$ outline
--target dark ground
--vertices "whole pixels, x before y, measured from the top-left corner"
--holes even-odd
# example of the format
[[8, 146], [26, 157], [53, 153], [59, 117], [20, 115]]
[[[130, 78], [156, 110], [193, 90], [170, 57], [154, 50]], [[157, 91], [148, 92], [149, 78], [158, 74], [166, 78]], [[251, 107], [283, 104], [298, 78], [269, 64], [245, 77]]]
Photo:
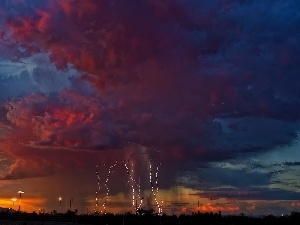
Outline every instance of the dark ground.
[[5, 212], [0, 213], [0, 225], [61, 225], [75, 224], [90, 225], [249, 225], [293, 225], [298, 225], [300, 221], [300, 212], [293, 212], [288, 216], [281, 216], [279, 217], [271, 215], [262, 217], [249, 217], [242, 214], [240, 215], [228, 215], [224, 216], [220, 213], [197, 213], [190, 215], [183, 214], [178, 216], [174, 215], [158, 215], [153, 212], [155, 211], [142, 211], [138, 216], [129, 212], [125, 214], [111, 214], [99, 215], [95, 214], [91, 215], [78, 215], [74, 212], [70, 211], [66, 213], [27, 213], [17, 212], [13, 213]]

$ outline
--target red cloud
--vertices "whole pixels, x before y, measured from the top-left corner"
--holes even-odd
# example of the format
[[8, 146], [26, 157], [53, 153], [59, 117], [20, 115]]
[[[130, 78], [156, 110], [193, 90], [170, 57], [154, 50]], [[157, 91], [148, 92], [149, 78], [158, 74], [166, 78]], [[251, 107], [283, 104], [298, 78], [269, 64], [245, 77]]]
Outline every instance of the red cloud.
[[[20, 179], [34, 177], [39, 177], [52, 175], [57, 172], [76, 168], [77, 169], [87, 169], [92, 171], [95, 165], [102, 162], [101, 159], [109, 154], [104, 152], [100, 154], [93, 151], [71, 151], [65, 148], [50, 146], [52, 147], [47, 147], [31, 145], [27, 145], [17, 142], [14, 137], [20, 141], [25, 132], [14, 132], [14, 134], [7, 137], [5, 141], [1, 141], [0, 145], [6, 156], [10, 158], [11, 164], [8, 166], [7, 171], [3, 171], [3, 175], [0, 179]], [[112, 152], [112, 158], [117, 156]]]
[[66, 68], [69, 62], [74, 65], [77, 69], [86, 72], [87, 79], [91, 80], [94, 84], [100, 88], [106, 88], [111, 85], [115, 86], [121, 83], [126, 83], [137, 79], [136, 70], [136, 66], [142, 63], [147, 59], [152, 58], [159, 60], [163, 57], [169, 58], [174, 53], [172, 49], [176, 48], [177, 43], [175, 43], [172, 37], [174, 30], [167, 30], [157, 22], [159, 18], [156, 16], [155, 9], [146, 2], [135, 1], [130, 4], [119, 1], [115, 4], [107, 1], [99, 1], [88, 0], [84, 1], [67, 1], [57, 2], [49, 1], [47, 9], [37, 9], [34, 16], [23, 16], [11, 17], [6, 20], [6, 25], [12, 32], [14, 37], [29, 48], [33, 42], [37, 43], [45, 50], [51, 52], [51, 58], [59, 68]]
[[12, 123], [17, 126], [27, 130], [34, 135], [35, 143], [46, 143], [60, 146], [71, 147], [93, 147], [96, 145], [109, 145], [109, 136], [105, 137], [105, 133], [108, 132], [109, 121], [103, 121], [102, 114], [106, 111], [103, 111], [103, 106], [99, 100], [94, 98], [85, 98], [77, 93], [65, 90], [53, 101], [45, 96], [43, 95], [32, 95], [14, 102], [9, 103], [7, 106], [7, 119]]
[[[88, 81], [102, 93], [107, 94], [123, 104], [127, 103], [136, 108], [147, 105], [147, 111], [151, 111], [155, 108], [160, 108], [164, 111], [173, 112], [193, 113], [200, 117], [204, 117], [230, 110], [237, 94], [228, 72], [223, 68], [210, 71], [200, 72], [203, 67], [211, 66], [200, 57], [202, 53], [198, 50], [202, 44], [209, 47], [208, 51], [219, 48], [223, 42], [207, 39], [197, 42], [189, 32], [192, 28], [208, 28], [201, 21], [207, 20], [207, 15], [197, 18], [188, 14], [187, 9], [182, 9], [179, 2], [164, 3], [134, 0], [130, 3], [121, 1], [114, 2], [89, 0], [83, 1], [71, 0], [67, 1], [49, 1], [47, 5], [35, 10], [30, 16], [21, 13], [17, 16], [6, 19], [6, 27], [12, 31], [12, 36], [21, 43], [27, 51], [39, 51], [31, 46], [40, 46], [42, 50], [50, 53], [51, 60], [61, 69], [66, 69], [70, 64], [82, 73], [82, 78]], [[185, 36], [181, 33], [186, 31], [189, 35]]]
[[[263, 49], [273, 49], [272, 45], [264, 47], [256, 45], [252, 46], [247, 40], [247, 34], [256, 41], [256, 37], [247, 23], [243, 24], [237, 18], [244, 13], [244, 8], [234, 7], [232, 2], [192, 3], [177, 1], [167, 1], [133, 0], [129, 2], [122, 1], [88, 0], [83, 1], [73, 0], [65, 1], [46, 1], [41, 4], [21, 4], [20, 10], [14, 5], [17, 10], [14, 16], [7, 13], [4, 20], [8, 32], [26, 52], [44, 51], [50, 53], [51, 60], [61, 69], [67, 69], [70, 65], [82, 72], [82, 77], [94, 85], [101, 93], [105, 92], [118, 98], [116, 101], [148, 104], [148, 109], [159, 107], [169, 111], [193, 113], [202, 118], [226, 114], [244, 116], [270, 115], [270, 117], [280, 117], [286, 106], [275, 98], [277, 86], [270, 81], [272, 73], [277, 71], [274, 67], [275, 61], [268, 64], [267, 75], [258, 68], [263, 68], [264, 57]], [[279, 53], [281, 49], [288, 49], [289, 57], [277, 57], [277, 60], [286, 64], [295, 61], [279, 59], [293, 58], [294, 53], [284, 46], [280, 46]], [[226, 10], [231, 9], [228, 16], [219, 13], [220, 8]], [[259, 5], [248, 3], [255, 9], [261, 10]], [[276, 75], [275, 82], [280, 83], [280, 77]], [[266, 86], [270, 86], [270, 92], [264, 91]], [[257, 51], [262, 51], [262, 56], [257, 57]], [[274, 110], [272, 105], [280, 105]], [[268, 36], [272, 29], [263, 35]], [[258, 80], [254, 74], [260, 74]], [[278, 12], [274, 13], [269, 16], [275, 16]], [[288, 46], [293, 43], [284, 43]], [[237, 42], [239, 38], [244, 41]], [[263, 20], [259, 17], [257, 21]], [[19, 58], [25, 54], [20, 54]]]

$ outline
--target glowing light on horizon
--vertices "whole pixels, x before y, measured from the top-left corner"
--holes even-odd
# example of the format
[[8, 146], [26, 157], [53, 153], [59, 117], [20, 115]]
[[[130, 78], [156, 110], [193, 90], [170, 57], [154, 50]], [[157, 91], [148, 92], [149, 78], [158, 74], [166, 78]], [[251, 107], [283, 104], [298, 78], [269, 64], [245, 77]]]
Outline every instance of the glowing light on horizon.
[[62, 197], [58, 197], [59, 202], [60, 206], [60, 214], [62, 211], [62, 204], [61, 206], [62, 201]]
[[22, 194], [26, 193], [23, 191], [19, 191], [17, 192], [19, 195], [19, 206], [18, 211], [20, 211], [21, 207], [20, 209], [21, 201]]
[[14, 204], [17, 200], [17, 198], [13, 197], [14, 198], [11, 198], [12, 203], [13, 201], [13, 207], [12, 207], [14, 210]]

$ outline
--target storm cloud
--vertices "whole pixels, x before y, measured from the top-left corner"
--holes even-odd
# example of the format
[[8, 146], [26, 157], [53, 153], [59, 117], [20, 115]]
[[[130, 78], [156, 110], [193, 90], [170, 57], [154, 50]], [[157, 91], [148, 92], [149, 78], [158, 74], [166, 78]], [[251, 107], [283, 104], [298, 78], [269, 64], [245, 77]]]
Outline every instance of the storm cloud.
[[[214, 186], [230, 185], [245, 189], [257, 183], [267, 187], [271, 181], [271, 174], [262, 174], [231, 172], [210, 167], [211, 163], [250, 157], [263, 153], [272, 153], [274, 149], [294, 145], [298, 137], [299, 127], [300, 92], [298, 75], [300, 62], [299, 2], [295, 0], [258, 1], [214, 0], [210, 1], [154, 0], [117, 0], [113, 1], [91, 0], [40, 1], [26, 0], [22, 1], [4, 1], [0, 3], [0, 80], [1, 124], [10, 130], [1, 133], [3, 151], [23, 163], [31, 157], [24, 157], [23, 150], [35, 156], [36, 149], [45, 148], [51, 152], [51, 147], [81, 152], [85, 150], [99, 152], [110, 149], [117, 152], [127, 143], [135, 143], [159, 150], [166, 166], [171, 172], [169, 181], [174, 182], [181, 173], [194, 178], [184, 185], [192, 188], [196, 181], [219, 176], [224, 179], [211, 180], [211, 186], [205, 186], [208, 190]], [[38, 174], [29, 169], [23, 177], [47, 176], [59, 170], [64, 165], [49, 169], [45, 162], [45, 171]], [[7, 143], [14, 145], [12, 140], [17, 136], [21, 141], [20, 151], [11, 154]], [[22, 171], [22, 164], [14, 163], [11, 169]], [[298, 162], [286, 162], [288, 166], [296, 166]], [[284, 196], [280, 191], [274, 191], [274, 195]], [[198, 190], [203, 186], [196, 182]], [[202, 166], [208, 168], [201, 171]]]

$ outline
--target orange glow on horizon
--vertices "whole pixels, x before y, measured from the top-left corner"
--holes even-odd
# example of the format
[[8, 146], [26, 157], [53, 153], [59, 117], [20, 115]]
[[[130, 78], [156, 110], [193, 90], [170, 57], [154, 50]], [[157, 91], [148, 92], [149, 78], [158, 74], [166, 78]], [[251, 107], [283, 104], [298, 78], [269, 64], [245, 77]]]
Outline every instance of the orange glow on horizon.
[[[21, 211], [27, 212], [31, 212], [35, 211], [37, 212], [39, 208], [44, 208], [43, 205], [45, 205], [46, 201], [46, 199], [29, 198], [31, 199], [26, 198], [24, 200], [22, 197], [21, 204]], [[0, 206], [3, 208], [9, 208], [13, 209], [17, 211], [18, 210], [19, 202], [19, 198], [4, 198], [0, 199]]]
[[235, 212], [240, 210], [240, 207], [238, 206], [233, 205], [229, 204], [224, 204], [226, 205], [221, 204], [209, 203], [208, 204], [197, 207], [197, 211], [208, 212], [220, 212], [218, 211], [225, 212]]

